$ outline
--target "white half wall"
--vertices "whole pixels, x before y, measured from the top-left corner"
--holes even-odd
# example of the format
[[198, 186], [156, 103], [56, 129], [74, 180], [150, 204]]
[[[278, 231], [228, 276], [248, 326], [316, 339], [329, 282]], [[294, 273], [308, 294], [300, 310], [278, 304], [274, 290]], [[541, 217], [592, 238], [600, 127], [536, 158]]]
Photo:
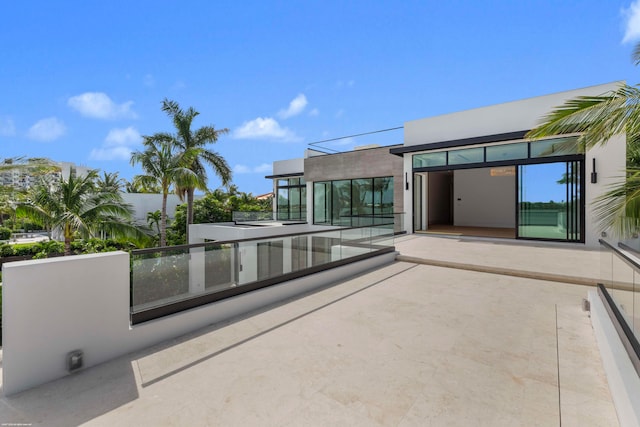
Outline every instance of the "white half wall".
[[596, 291], [589, 291], [588, 296], [591, 312], [590, 316], [592, 324], [607, 378], [611, 394], [616, 410], [620, 426], [640, 426], [640, 379], [612, 322], [605, 306]]
[[129, 330], [129, 254], [124, 252], [71, 256], [31, 261], [22, 261], [3, 264], [3, 392], [8, 395], [67, 375], [66, 356], [68, 352], [78, 349], [84, 350], [85, 364], [94, 365], [104, 362], [122, 354], [122, 343]]
[[394, 261], [396, 254], [392, 252], [251, 292], [131, 327], [129, 320], [129, 254], [124, 252], [106, 253], [7, 263], [3, 264], [3, 394], [10, 395], [68, 375], [66, 368], [66, 355], [72, 350], [82, 350], [84, 354], [84, 367], [91, 367], [122, 355], [154, 345], [210, 325], [226, 321], [255, 310], [334, 283]]

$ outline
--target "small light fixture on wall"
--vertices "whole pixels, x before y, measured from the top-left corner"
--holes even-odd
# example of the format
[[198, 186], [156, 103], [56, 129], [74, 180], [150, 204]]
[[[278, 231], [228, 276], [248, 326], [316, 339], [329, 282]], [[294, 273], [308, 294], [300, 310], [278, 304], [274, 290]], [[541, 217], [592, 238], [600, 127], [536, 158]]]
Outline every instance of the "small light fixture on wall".
[[591, 184], [592, 183], [597, 183], [596, 161], [596, 160], [594, 157], [592, 160]]
[[409, 187], [408, 174], [409, 173], [405, 172], [405, 189], [408, 190], [409, 190]]

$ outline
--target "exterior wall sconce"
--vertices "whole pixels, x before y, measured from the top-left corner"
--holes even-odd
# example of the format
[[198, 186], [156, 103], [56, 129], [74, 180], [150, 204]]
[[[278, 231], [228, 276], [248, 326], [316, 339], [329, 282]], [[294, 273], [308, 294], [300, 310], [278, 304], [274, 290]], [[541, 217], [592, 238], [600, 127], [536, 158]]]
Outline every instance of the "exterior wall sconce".
[[407, 190], [408, 192], [409, 188], [408, 174], [406, 171], [405, 174], [405, 190]]
[[83, 352], [80, 350], [75, 350], [68, 353], [66, 357], [67, 364], [67, 368], [68, 372], [75, 372], [83, 367]]
[[594, 157], [592, 160], [591, 184], [592, 183], [597, 183], [596, 161], [596, 160]]

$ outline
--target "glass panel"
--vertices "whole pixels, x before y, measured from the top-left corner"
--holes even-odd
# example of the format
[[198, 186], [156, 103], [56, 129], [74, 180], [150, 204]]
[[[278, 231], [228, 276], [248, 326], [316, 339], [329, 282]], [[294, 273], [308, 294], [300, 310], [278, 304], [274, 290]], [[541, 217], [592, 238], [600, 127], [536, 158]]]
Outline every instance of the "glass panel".
[[288, 182], [289, 185], [291, 186], [295, 186], [299, 185], [300, 178], [290, 178]]
[[316, 182], [314, 185], [314, 209], [313, 213], [314, 217], [313, 220], [314, 224], [326, 224], [330, 223], [330, 214], [331, 192], [331, 186], [329, 182]]
[[179, 300], [189, 292], [189, 252], [185, 250], [176, 250], [140, 255], [132, 260], [132, 301], [133, 309], [149, 308]]
[[338, 231], [316, 235], [312, 235], [312, 265], [315, 266], [324, 264], [332, 261], [332, 248], [340, 243], [340, 232]]
[[539, 141], [531, 142], [531, 157], [534, 158], [552, 156], [574, 154], [579, 153], [579, 148], [576, 142], [577, 141], [577, 137], [567, 137], [565, 138], [561, 138]]
[[285, 220], [289, 219], [289, 188], [278, 188], [277, 214], [277, 219], [281, 220]]
[[392, 222], [393, 220], [392, 216], [394, 208], [394, 204], [393, 177], [374, 178], [374, 215], [377, 217], [381, 215], [382, 223]]
[[279, 179], [278, 182], [278, 186], [287, 186], [288, 184], [288, 180], [286, 179]]
[[483, 146], [478, 148], [470, 148], [466, 149], [454, 150], [449, 151], [448, 164], [451, 165], [473, 163], [480, 163], [484, 162], [484, 150]]
[[632, 313], [633, 323], [632, 329], [636, 338], [640, 341], [640, 274], [637, 270], [634, 273], [634, 281], [632, 293], [633, 293], [633, 315]]
[[373, 179], [357, 179], [352, 181], [352, 214], [354, 217], [352, 222], [353, 226], [365, 226], [369, 223], [373, 214]]
[[291, 241], [291, 266], [292, 272], [298, 271], [307, 268], [308, 262], [308, 254], [307, 250], [309, 237], [307, 236], [300, 236], [296, 237], [293, 237]]
[[233, 286], [233, 258], [232, 254], [233, 248], [231, 245], [225, 245], [221, 247], [207, 247], [205, 253], [205, 290], [214, 292], [227, 289]]
[[289, 198], [290, 202], [289, 213], [290, 211], [289, 219], [300, 219], [301, 208], [300, 191], [300, 187], [291, 187], [289, 190]]
[[486, 147], [486, 162], [518, 159], [526, 159], [528, 156], [528, 143], [524, 142], [525, 143], [519, 143], [490, 146]]
[[300, 185], [305, 185], [306, 183], [305, 179], [303, 177], [299, 178], [300, 180]]
[[580, 226], [581, 222], [580, 213], [580, 162], [560, 162], [554, 163], [527, 165], [519, 165], [518, 170], [518, 237], [576, 241], [580, 239]]
[[413, 156], [413, 167], [416, 168], [427, 167], [442, 166], [446, 166], [446, 150], [441, 152], [435, 152], [419, 154]]
[[301, 188], [300, 211], [300, 215], [299, 219], [302, 220], [306, 220], [306, 211], [307, 213], [306, 206], [307, 201], [306, 190], [306, 186], [302, 187]]
[[332, 181], [332, 210], [331, 223], [334, 225], [342, 225], [349, 226], [351, 222], [351, 180], [342, 180], [340, 181]]
[[279, 240], [275, 241], [257, 243], [257, 280], [262, 280], [273, 277], [279, 276], [283, 274], [283, 240]]

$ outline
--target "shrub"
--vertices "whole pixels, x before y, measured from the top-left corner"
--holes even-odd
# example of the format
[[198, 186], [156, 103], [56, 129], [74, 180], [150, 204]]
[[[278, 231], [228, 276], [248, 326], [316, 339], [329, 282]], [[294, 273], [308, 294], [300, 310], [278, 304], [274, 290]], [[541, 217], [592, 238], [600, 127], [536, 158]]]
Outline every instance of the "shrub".
[[7, 240], [10, 238], [11, 234], [11, 229], [10, 229], [6, 227], [0, 227], [0, 240]]
[[13, 255], [18, 256], [32, 255], [36, 253], [37, 253], [37, 248], [36, 244], [16, 244], [14, 245], [13, 246]]
[[14, 254], [14, 250], [12, 245], [5, 243], [1, 245], [0, 246], [0, 256], [2, 257], [6, 257], [13, 256]]

